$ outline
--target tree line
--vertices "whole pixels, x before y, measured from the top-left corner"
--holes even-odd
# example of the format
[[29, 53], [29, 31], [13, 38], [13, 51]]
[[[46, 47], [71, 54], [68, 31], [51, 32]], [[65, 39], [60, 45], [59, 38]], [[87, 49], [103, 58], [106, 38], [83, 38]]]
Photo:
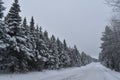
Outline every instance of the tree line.
[[[28, 25], [26, 17], [22, 20], [22, 17], [18, 14], [21, 12], [19, 2], [18, 4], [18, 0], [14, 0], [14, 1], [7, 15], [7, 16], [4, 17], [3, 14], [4, 14], [3, 12], [5, 9], [4, 5], [3, 7], [4, 2], [1, 0], [0, 1], [0, 42], [0, 72], [21, 72], [36, 71], [40, 71], [44, 69], [58, 69], [70, 67], [78, 67], [91, 63], [91, 62], [96, 60], [87, 55], [86, 55], [83, 51], [81, 55], [76, 46], [75, 46], [72, 48], [67, 45], [66, 40], [61, 41], [58, 37], [57, 39], [53, 34], [50, 38], [47, 31], [43, 31], [41, 26], [36, 25], [38, 26], [35, 26], [34, 17], [31, 17], [31, 20], [29, 25]], [[3, 19], [5, 20], [2, 20]]]
[[113, 7], [114, 15], [111, 19], [110, 25], [106, 26], [105, 30], [101, 39], [103, 42], [101, 46], [102, 51], [101, 52], [99, 56], [99, 58], [102, 64], [109, 68], [114, 70], [116, 71], [120, 71], [120, 5], [119, 7], [120, 3], [120, 0], [106, 0], [108, 5], [109, 5]]

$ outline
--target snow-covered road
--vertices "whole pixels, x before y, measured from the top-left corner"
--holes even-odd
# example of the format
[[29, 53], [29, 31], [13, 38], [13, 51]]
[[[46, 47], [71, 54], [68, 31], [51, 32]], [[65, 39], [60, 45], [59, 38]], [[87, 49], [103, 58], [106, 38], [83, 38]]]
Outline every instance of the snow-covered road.
[[88, 65], [80, 68], [75, 68], [65, 69], [58, 71], [47, 71], [39, 72], [35, 72], [24, 74], [14, 74], [0, 75], [0, 80], [120, 80], [120, 73], [113, 71], [110, 70], [106, 68], [99, 63], [92, 63]]

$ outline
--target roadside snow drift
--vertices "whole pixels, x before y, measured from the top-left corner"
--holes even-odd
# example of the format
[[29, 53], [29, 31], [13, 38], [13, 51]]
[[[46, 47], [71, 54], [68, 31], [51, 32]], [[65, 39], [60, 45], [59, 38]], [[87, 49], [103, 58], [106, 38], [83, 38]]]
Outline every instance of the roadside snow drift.
[[0, 76], [0, 80], [120, 80], [120, 73], [113, 71], [110, 70], [106, 68], [99, 63], [92, 63], [84, 67], [78, 68], [74, 68], [64, 69], [57, 71], [49, 71], [37, 72], [33, 72], [25, 74], [1, 74]]

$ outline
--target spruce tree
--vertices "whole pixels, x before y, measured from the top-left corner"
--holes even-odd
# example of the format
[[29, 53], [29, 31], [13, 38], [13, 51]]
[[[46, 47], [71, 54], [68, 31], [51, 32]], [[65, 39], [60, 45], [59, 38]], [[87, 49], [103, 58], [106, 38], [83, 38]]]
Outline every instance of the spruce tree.
[[27, 24], [27, 21], [26, 16], [23, 20], [22, 26], [25, 30], [25, 35], [30, 36], [30, 28]]
[[4, 14], [3, 16], [3, 12], [5, 9], [4, 5], [3, 7], [4, 2], [1, 0], [0, 1], [0, 19], [3, 18]]
[[32, 16], [30, 24], [30, 32], [33, 33], [34, 33], [35, 29], [34, 23], [34, 19], [33, 16]]
[[67, 46], [66, 41], [64, 38], [63, 43], [64, 49], [67, 50]]
[[59, 67], [59, 59], [58, 55], [59, 55], [57, 50], [57, 46], [56, 39], [54, 36], [53, 34], [52, 37], [50, 39], [49, 43], [46, 44], [49, 44], [48, 50], [49, 48], [49, 52], [50, 58], [49, 56], [49, 61], [47, 62], [49, 70], [50, 69], [58, 69]]
[[48, 33], [45, 29], [44, 34], [44, 40], [47, 42], [45, 43], [49, 43], [49, 40]]
[[10, 26], [15, 26], [15, 27], [19, 26], [21, 22], [21, 18], [19, 14], [20, 11], [21, 13], [19, 2], [18, 4], [18, 0], [14, 0], [14, 3], [13, 3], [11, 8], [10, 9], [8, 14], [5, 19], [5, 20], [8, 24]]
[[60, 55], [58, 55], [60, 62], [59, 67], [61, 68], [66, 67], [68, 58], [66, 52], [65, 54], [63, 44], [59, 39], [58, 37], [57, 39], [57, 49], [58, 47], [57, 51], [58, 49], [58, 54]]
[[103, 42], [101, 46], [102, 51], [99, 57], [99, 58], [103, 65], [105, 65], [105, 66], [113, 69], [114, 67], [113, 66], [115, 65], [113, 60], [118, 57], [115, 56], [117, 50], [117, 46], [116, 42], [117, 44], [116, 39], [115, 33], [116, 34], [113, 29], [114, 28], [111, 28], [107, 26], [106, 25], [105, 32], [103, 33], [103, 37], [101, 39]]
[[36, 36], [36, 39], [35, 37], [37, 43], [39, 39], [39, 26], [37, 24], [35, 32]]
[[79, 52], [75, 44], [74, 47], [72, 50], [70, 57], [72, 61], [71, 62], [72, 66], [80, 67], [81, 65], [80, 53]]
[[24, 28], [28, 25], [27, 24], [26, 16], [23, 21], [23, 26]]
[[110, 27], [106, 27], [105, 31], [103, 35], [102, 40], [103, 41], [102, 46], [101, 45], [102, 50], [99, 57], [102, 64], [109, 68], [113, 69], [117, 71], [120, 71], [120, 63], [119, 65], [120, 61], [119, 57], [120, 55], [120, 16], [119, 18], [120, 14], [119, 16], [120, 12], [120, 5], [119, 7], [120, 3], [120, 0], [104, 0], [107, 1], [108, 5], [112, 6], [115, 13], [115, 15], [112, 19], [110, 23], [111, 24]]
[[5, 18], [6, 25], [7, 23], [8, 25], [9, 26], [11, 30], [10, 35], [12, 36], [16, 35], [19, 30], [18, 27], [20, 26], [21, 22], [21, 18], [19, 14], [21, 12], [19, 2], [18, 4], [18, 0], [14, 0], [14, 3], [13, 3], [11, 8], [10, 8], [9, 12]]

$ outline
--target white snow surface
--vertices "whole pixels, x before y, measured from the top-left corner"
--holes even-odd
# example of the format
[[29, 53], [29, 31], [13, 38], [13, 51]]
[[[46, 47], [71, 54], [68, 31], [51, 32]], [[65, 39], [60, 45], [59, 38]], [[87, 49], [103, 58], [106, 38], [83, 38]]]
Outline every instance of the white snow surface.
[[80, 68], [76, 67], [78, 68], [74, 68], [64, 69], [56, 71], [55, 70], [53, 71], [47, 71], [37, 72], [33, 72], [25, 74], [0, 74], [0, 80], [120, 80], [120, 73], [116, 72], [106, 68], [99, 63], [92, 63], [88, 65]]

